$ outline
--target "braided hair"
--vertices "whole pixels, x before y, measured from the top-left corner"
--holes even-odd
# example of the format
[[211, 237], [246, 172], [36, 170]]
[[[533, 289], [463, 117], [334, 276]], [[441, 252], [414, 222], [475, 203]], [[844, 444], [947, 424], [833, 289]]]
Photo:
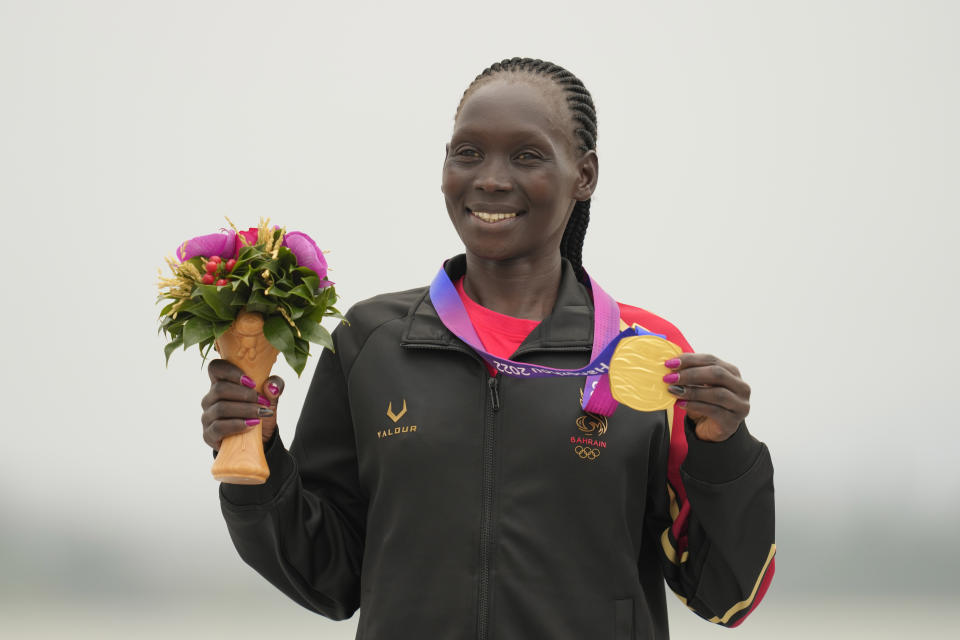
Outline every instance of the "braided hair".
[[[579, 79], [567, 70], [553, 63], [536, 59], [516, 57], [492, 64], [476, 77], [465, 91], [457, 108], [456, 115], [459, 115], [465, 101], [476, 89], [502, 73], [525, 73], [546, 78], [563, 90], [573, 123], [576, 148], [582, 153], [596, 149], [597, 131], [597, 120], [592, 96]], [[587, 281], [582, 264], [582, 249], [590, 214], [590, 199], [576, 202], [563, 234], [560, 247], [561, 256], [568, 259], [573, 266], [578, 278], [582, 281]]]

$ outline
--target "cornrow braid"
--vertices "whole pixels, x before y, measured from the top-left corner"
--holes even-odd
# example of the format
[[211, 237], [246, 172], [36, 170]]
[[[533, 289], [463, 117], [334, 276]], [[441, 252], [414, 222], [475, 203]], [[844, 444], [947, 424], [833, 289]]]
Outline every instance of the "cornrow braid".
[[[567, 70], [553, 63], [537, 59], [515, 57], [492, 64], [474, 79], [464, 92], [456, 111], [458, 117], [467, 98], [480, 86], [487, 83], [499, 74], [508, 73], [526, 73], [547, 78], [563, 90], [573, 123], [573, 129], [577, 148], [582, 154], [597, 148], [597, 118], [592, 96], [581, 81]], [[590, 199], [576, 203], [561, 240], [560, 255], [570, 261], [579, 279], [585, 282], [586, 277], [582, 264], [582, 249], [589, 221]]]

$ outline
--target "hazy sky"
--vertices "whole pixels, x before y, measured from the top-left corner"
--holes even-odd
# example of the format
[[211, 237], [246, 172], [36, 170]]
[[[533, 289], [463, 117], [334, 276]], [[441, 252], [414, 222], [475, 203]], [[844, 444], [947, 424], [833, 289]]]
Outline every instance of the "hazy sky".
[[[598, 108], [601, 169], [583, 261], [609, 293], [673, 320], [696, 348], [734, 362], [754, 389], [749, 427], [772, 450], [777, 476], [779, 570], [772, 595], [830, 590], [957, 594], [960, 475], [957, 409], [957, 316], [960, 114], [960, 3], [917, 0], [812, 1], [373, 3], [177, 1], [0, 1], [0, 210], [7, 225], [2, 382], [8, 394], [0, 472], [0, 589], [73, 598], [84, 592], [169, 592], [209, 583], [215, 570], [241, 591], [258, 579], [236, 558], [223, 526], [199, 422], [199, 402], [208, 384], [196, 352], [177, 353], [165, 369], [154, 304], [157, 268], [184, 238], [217, 230], [226, 216], [247, 227], [263, 216], [314, 236], [328, 253], [343, 308], [376, 293], [425, 285], [443, 259], [460, 251], [439, 191], [443, 151], [462, 90], [490, 62], [515, 55], [551, 59], [576, 73], [593, 93]], [[299, 380], [284, 363], [275, 368], [287, 381], [279, 422], [289, 441], [313, 363]]]

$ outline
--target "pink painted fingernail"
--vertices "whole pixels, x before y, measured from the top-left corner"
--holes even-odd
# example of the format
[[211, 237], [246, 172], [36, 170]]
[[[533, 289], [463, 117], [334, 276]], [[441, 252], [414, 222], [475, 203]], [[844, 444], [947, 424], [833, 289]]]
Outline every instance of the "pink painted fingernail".
[[680, 400], [675, 404], [680, 408], [685, 408], [687, 405], [687, 401], [685, 400]]
[[679, 373], [673, 372], [675, 373], [670, 373], [662, 377], [665, 383], [673, 383], [678, 381], [679, 377]]
[[269, 383], [267, 386], [268, 391], [273, 395], [278, 395], [280, 390], [278, 386], [274, 383]]
[[244, 423], [248, 426], [256, 426], [261, 421], [258, 419], [246, 419]]
[[263, 396], [259, 395], [258, 396], [258, 403], [266, 407], [270, 407], [270, 403], [268, 399]]
[[256, 386], [255, 382], [251, 378], [246, 375], [243, 375], [240, 380], [241, 384], [247, 387], [251, 388], [255, 388]]
[[663, 365], [667, 368], [672, 369], [679, 367], [681, 362], [678, 358], [674, 358], [666, 361]]

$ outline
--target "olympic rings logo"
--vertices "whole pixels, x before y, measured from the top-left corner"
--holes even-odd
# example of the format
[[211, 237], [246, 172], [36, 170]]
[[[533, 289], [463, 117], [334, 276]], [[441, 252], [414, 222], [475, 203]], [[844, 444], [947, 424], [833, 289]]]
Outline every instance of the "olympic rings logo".
[[582, 459], [591, 460], [596, 460], [599, 456], [600, 450], [595, 448], [585, 447], [581, 445], [574, 446], [575, 453]]

